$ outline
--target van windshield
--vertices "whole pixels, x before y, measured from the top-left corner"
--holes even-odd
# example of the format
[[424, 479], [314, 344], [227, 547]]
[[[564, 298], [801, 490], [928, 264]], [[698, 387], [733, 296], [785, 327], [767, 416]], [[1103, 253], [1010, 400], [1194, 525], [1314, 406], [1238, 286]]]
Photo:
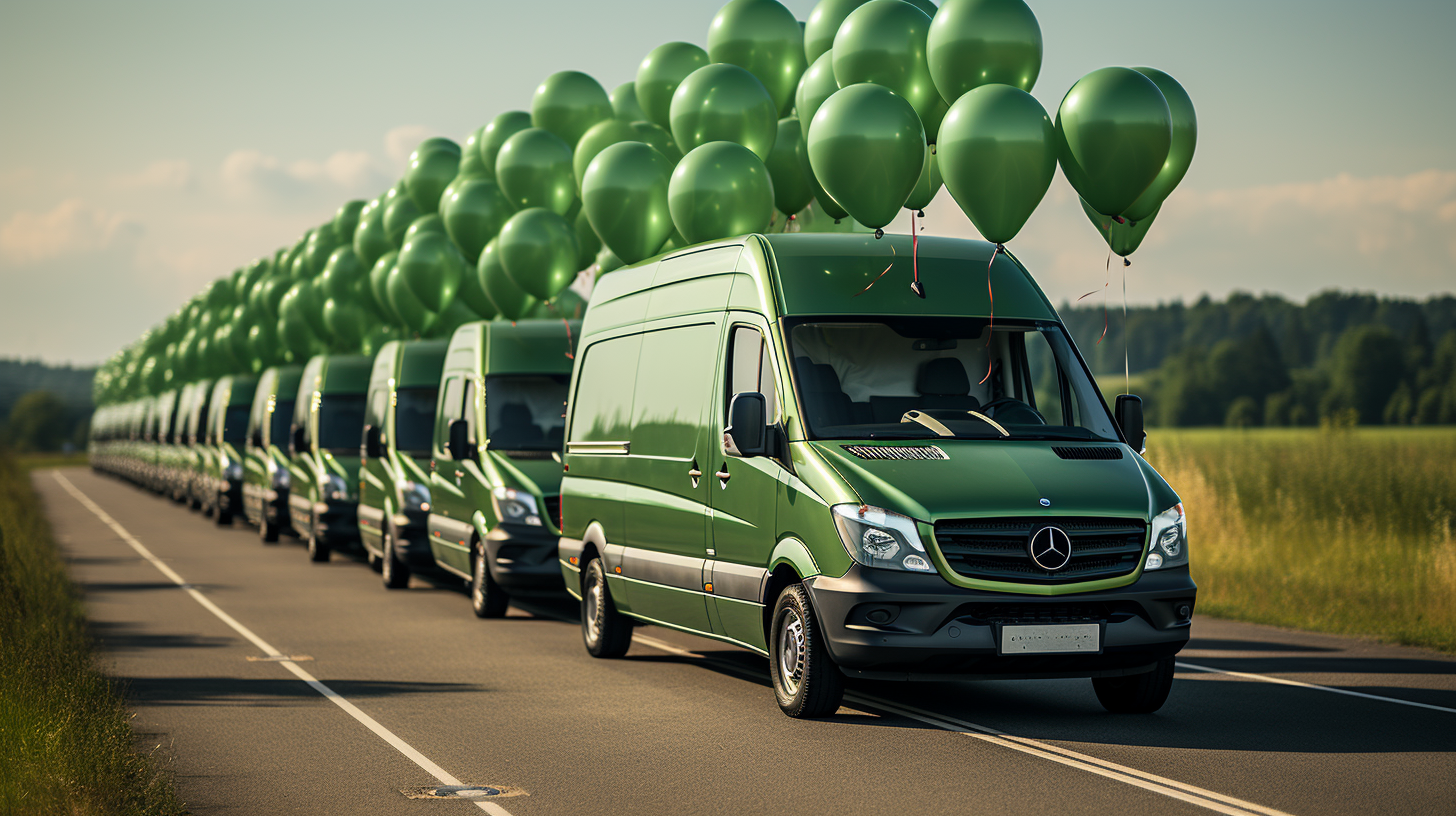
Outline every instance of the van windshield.
[[564, 434], [564, 405], [568, 394], [569, 374], [542, 374], [538, 375], [495, 375], [486, 377], [486, 424], [488, 435], [488, 448], [502, 450], [526, 450], [545, 451], [562, 449]]
[[227, 406], [223, 419], [222, 441], [234, 445], [240, 445], [245, 441], [250, 410], [250, 406], [246, 405]]
[[868, 439], [952, 437], [973, 439], [1074, 439], [1115, 441], [1119, 438], [1104, 403], [1062, 329], [1057, 324], [996, 321], [993, 329], [986, 318], [911, 318], [798, 319], [786, 322], [795, 382], [810, 439]]
[[436, 386], [399, 388], [396, 393], [394, 443], [395, 449], [406, 453], [427, 455], [431, 448], [438, 391]]
[[272, 415], [269, 433], [269, 441], [271, 445], [287, 449], [289, 442], [290, 434], [295, 401], [291, 399], [286, 400], [280, 399], [276, 401]]
[[318, 448], [338, 454], [357, 455], [361, 442], [365, 408], [365, 396], [361, 394], [334, 394], [321, 396], [318, 412]]

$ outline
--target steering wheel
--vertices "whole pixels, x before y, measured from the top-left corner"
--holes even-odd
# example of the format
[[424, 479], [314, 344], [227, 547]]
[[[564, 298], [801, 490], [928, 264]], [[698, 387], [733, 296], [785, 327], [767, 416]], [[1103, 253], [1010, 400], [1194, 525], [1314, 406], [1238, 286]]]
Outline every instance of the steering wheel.
[[1045, 424], [1045, 419], [1036, 409], [1023, 401], [1010, 397], [1003, 396], [992, 400], [981, 406], [980, 411], [989, 416], [995, 417], [998, 409], [1005, 407], [1016, 411], [1023, 410], [1033, 417], [1036, 424]]

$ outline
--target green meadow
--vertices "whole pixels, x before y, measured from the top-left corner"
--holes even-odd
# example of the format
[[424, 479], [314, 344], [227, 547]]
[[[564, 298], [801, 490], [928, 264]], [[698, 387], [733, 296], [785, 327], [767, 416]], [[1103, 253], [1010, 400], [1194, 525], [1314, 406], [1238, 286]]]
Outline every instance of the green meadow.
[[1200, 586], [1198, 608], [1202, 614], [1343, 634], [1375, 636], [1396, 642], [1456, 652], [1456, 427], [1388, 428], [1336, 429], [1150, 429], [1147, 457], [1185, 501], [1194, 578]]

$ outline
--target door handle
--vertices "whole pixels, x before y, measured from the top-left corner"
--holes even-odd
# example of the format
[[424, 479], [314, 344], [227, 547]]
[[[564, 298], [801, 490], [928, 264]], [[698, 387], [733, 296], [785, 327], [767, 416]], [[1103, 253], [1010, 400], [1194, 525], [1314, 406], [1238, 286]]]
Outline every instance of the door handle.
[[720, 488], [726, 488], [727, 481], [731, 478], [731, 474], [726, 469], [726, 462], [721, 468], [721, 469], [714, 474], [720, 481]]
[[702, 472], [695, 464], [688, 472], [691, 482], [692, 487], [696, 488], [702, 475]]

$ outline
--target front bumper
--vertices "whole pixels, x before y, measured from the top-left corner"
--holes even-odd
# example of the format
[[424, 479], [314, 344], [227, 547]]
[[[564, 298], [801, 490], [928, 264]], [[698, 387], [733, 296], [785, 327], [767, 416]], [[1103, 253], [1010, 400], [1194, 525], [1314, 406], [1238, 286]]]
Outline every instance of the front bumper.
[[331, 546], [338, 546], [358, 541], [358, 504], [356, 500], [342, 499], [334, 499], [315, 503], [313, 508], [320, 527], [319, 532]]
[[[1186, 567], [1147, 573], [1130, 586], [1099, 592], [1053, 596], [1032, 596], [964, 589], [949, 585], [940, 576], [895, 572], [854, 566], [841, 578], [818, 576], [805, 582], [832, 657], [848, 675], [876, 679], [910, 680], [955, 677], [1013, 678], [1114, 676], [1148, 671], [1158, 660], [1176, 654], [1188, 641], [1196, 588]], [[1096, 621], [1102, 625], [1100, 654], [1000, 655], [997, 647], [1001, 625]]]
[[436, 564], [429, 540], [428, 525], [428, 512], [419, 510], [406, 510], [395, 514], [390, 521], [395, 535], [394, 545], [396, 557], [412, 569], [419, 570], [435, 569]]
[[218, 505], [221, 510], [231, 513], [243, 513], [242, 492], [242, 483], [240, 479], [219, 479], [214, 484], [214, 488], [217, 492]]
[[559, 537], [543, 528], [514, 525], [498, 525], [487, 534], [485, 541], [488, 568], [496, 582], [514, 594], [557, 594], [565, 592], [561, 568], [557, 559]]

